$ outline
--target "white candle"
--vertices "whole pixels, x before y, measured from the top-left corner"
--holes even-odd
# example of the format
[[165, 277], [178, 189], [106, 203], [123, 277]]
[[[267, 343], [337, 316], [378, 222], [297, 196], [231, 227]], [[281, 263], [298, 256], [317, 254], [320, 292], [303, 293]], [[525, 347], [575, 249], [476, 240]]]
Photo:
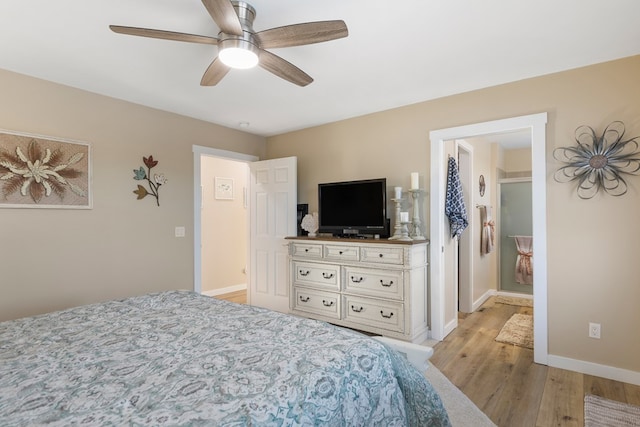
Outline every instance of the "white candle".
[[400, 215], [400, 221], [404, 223], [409, 222], [409, 213], [407, 212], [401, 212]]
[[412, 173], [411, 174], [411, 189], [414, 190], [419, 189], [419, 174], [418, 172], [414, 172]]
[[395, 193], [395, 199], [401, 199], [402, 195], [401, 196], [402, 191], [402, 187], [394, 187]]

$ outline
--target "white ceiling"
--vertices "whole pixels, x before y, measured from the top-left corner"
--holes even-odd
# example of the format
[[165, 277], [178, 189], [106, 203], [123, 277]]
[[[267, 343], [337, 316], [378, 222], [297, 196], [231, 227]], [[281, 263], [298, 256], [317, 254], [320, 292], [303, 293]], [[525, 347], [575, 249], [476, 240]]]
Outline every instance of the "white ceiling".
[[624, 57], [640, 54], [640, 1], [636, 0], [404, 0], [248, 0], [258, 12], [253, 26], [256, 31], [308, 21], [343, 19], [349, 28], [349, 37], [320, 44], [272, 50], [316, 79], [308, 87], [297, 87], [258, 67], [251, 70], [232, 70], [216, 87], [200, 87], [200, 78], [218, 51], [215, 46], [168, 41], [115, 34], [108, 29], [109, 23], [215, 36], [219, 32], [200, 0], [1, 0], [0, 5], [0, 68], [1, 68], [234, 128], [247, 121], [250, 125], [242, 130], [268, 136], [458, 93]]

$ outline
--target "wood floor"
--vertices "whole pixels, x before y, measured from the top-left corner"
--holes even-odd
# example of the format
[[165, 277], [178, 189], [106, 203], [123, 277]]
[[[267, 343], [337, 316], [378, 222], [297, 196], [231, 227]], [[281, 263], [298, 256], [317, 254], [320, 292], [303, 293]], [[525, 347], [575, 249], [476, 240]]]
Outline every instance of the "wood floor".
[[242, 304], [246, 304], [247, 297], [246, 290], [242, 290], [244, 291], [238, 291], [225, 294], [216, 296], [216, 298]]
[[[583, 403], [585, 394], [593, 394], [614, 400], [640, 406], [640, 386], [628, 384], [533, 363], [533, 350], [496, 342], [495, 338], [506, 321], [515, 313], [532, 313], [532, 308], [496, 303], [492, 297], [477, 312], [460, 317], [458, 328], [434, 347], [434, 354], [430, 360], [438, 369], [500, 427], [525, 426], [549, 427], [554, 426], [575, 426], [580, 427], [584, 425]], [[217, 297], [230, 300], [246, 304], [246, 293], [242, 291]]]
[[533, 350], [494, 341], [505, 322], [515, 313], [532, 313], [532, 308], [495, 303], [491, 297], [479, 310], [460, 319], [458, 328], [434, 347], [434, 354], [430, 361], [500, 427], [505, 426], [584, 426], [584, 395], [595, 394], [609, 399], [640, 406], [640, 386], [633, 385], [533, 363]]

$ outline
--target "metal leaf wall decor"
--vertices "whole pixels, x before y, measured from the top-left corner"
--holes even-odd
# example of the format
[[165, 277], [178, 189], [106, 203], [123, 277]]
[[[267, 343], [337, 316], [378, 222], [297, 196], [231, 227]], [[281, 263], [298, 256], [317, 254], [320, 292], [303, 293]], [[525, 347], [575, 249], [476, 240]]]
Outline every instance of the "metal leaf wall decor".
[[640, 170], [639, 136], [625, 139], [625, 125], [620, 121], [615, 121], [608, 125], [599, 138], [591, 127], [584, 125], [577, 128], [575, 134], [577, 146], [556, 148], [553, 153], [555, 159], [566, 164], [555, 172], [554, 179], [558, 182], [564, 183], [574, 181], [578, 183], [577, 190], [578, 196], [583, 199], [590, 199], [602, 190], [611, 195], [616, 196], [624, 195], [628, 188], [624, 175], [637, 175]]
[[134, 180], [141, 181], [147, 180], [149, 190], [140, 184], [137, 185], [137, 189], [132, 192], [137, 195], [137, 200], [141, 200], [148, 195], [155, 197], [157, 206], [159, 206], [159, 190], [161, 186], [167, 182], [167, 180], [163, 174], [153, 174], [153, 181], [151, 178], [151, 169], [157, 165], [158, 161], [153, 159], [152, 155], [143, 158], [143, 162], [147, 168], [146, 171], [142, 165], [139, 169], [134, 169]]

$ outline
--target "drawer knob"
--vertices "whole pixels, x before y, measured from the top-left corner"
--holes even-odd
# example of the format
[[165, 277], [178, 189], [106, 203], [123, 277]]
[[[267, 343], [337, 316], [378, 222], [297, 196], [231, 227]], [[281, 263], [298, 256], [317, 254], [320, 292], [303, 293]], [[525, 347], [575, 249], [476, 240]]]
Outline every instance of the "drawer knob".
[[383, 258], [384, 255], [381, 253], [379, 255], [380, 258]]
[[323, 272], [322, 274], [324, 279], [330, 279], [334, 277], [334, 274], [332, 273], [327, 273]]
[[330, 307], [334, 305], [334, 301], [328, 301], [324, 300], [322, 301], [324, 306], [329, 307]]
[[353, 283], [359, 283], [363, 281], [363, 277], [359, 277], [351, 276], [351, 279]]
[[305, 248], [305, 252], [309, 252], [309, 249], [307, 248]]
[[351, 305], [352, 312], [353, 311], [358, 313], [363, 311], [363, 307], [361, 306], [358, 308], [357, 308], [353, 305]]
[[389, 315], [385, 315], [382, 309], [380, 312], [380, 313], [383, 318], [390, 319], [393, 315], [394, 313], [392, 312], [391, 311]]
[[343, 251], [339, 251], [339, 254], [342, 255], [343, 253]]
[[393, 285], [393, 281], [389, 281], [388, 283], [384, 283], [383, 279], [382, 281], [381, 279], [380, 282], [381, 286], [385, 287], [389, 287]]
[[300, 301], [305, 303], [309, 301], [310, 299], [310, 297], [303, 297], [301, 294], [299, 297]]
[[302, 276], [308, 276], [310, 272], [309, 270], [305, 271], [301, 270], [299, 270], [299, 274]]

